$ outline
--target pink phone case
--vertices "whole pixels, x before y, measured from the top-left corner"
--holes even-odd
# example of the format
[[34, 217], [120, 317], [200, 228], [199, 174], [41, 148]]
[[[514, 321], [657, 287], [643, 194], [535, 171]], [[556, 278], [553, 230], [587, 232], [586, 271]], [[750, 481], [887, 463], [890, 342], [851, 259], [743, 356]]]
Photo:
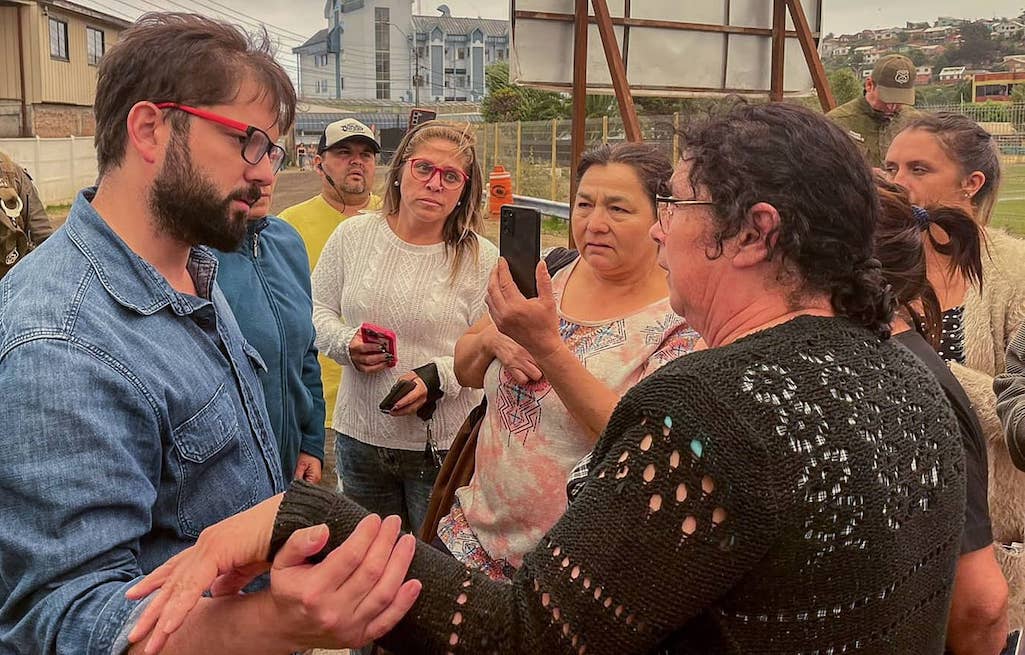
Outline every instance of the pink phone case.
[[391, 330], [372, 323], [368, 323], [364, 322], [360, 327], [361, 340], [365, 343], [385, 343], [388, 353], [392, 355], [392, 359], [387, 367], [392, 367], [396, 366], [398, 362], [397, 351], [397, 338], [395, 333]]

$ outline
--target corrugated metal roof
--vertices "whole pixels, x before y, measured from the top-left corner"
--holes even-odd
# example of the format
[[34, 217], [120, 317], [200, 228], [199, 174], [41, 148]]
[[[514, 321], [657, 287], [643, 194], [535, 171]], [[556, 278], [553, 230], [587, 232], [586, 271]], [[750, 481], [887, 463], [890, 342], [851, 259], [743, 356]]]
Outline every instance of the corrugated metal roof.
[[[406, 129], [408, 122], [408, 113], [317, 113], [312, 112], [297, 114], [295, 128], [298, 133], [308, 135], [321, 134], [329, 123], [345, 118], [353, 118], [369, 126], [373, 126], [379, 130], [395, 128]], [[478, 113], [465, 113], [463, 114], [439, 114], [438, 119], [448, 121], [458, 121], [474, 123], [483, 123], [483, 116]]]
[[485, 36], [498, 37], [507, 36], [509, 31], [509, 22], [504, 20], [445, 16], [423, 16], [413, 15], [412, 19], [413, 25], [417, 32], [427, 34], [438, 26], [445, 34], [469, 35], [475, 28], [480, 28]]

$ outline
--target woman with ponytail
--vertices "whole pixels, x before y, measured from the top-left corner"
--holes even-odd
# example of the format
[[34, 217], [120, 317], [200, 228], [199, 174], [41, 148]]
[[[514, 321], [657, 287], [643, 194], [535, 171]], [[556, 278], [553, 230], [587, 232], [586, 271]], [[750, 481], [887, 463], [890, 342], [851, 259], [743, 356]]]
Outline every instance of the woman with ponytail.
[[911, 202], [925, 206], [940, 204], [957, 206], [971, 215], [984, 240], [979, 269], [966, 268], [948, 248], [966, 242], [968, 227], [957, 233], [938, 223], [931, 224], [926, 245], [930, 280], [936, 291], [945, 320], [939, 350], [971, 400], [987, 441], [990, 469], [990, 510], [997, 555], [1010, 588], [1009, 615], [1011, 625], [1025, 625], [1025, 552], [1013, 544], [1025, 542], [1025, 474], [1018, 467], [1025, 467], [1025, 461], [1013, 461], [997, 411], [994, 378], [1005, 371], [1005, 351], [1025, 317], [1025, 241], [989, 225], [1001, 178], [999, 151], [992, 137], [975, 122], [960, 114], [942, 113], [917, 117], [895, 138], [888, 151], [884, 166], [893, 181], [908, 189]]
[[[905, 189], [879, 176], [876, 182], [883, 210], [875, 232], [875, 252], [899, 306], [893, 324], [894, 337], [925, 363], [940, 384], [958, 420], [965, 455], [966, 493], [965, 524], [961, 539], [950, 612], [947, 624], [947, 652], [951, 655], [993, 655], [1001, 650], [1007, 638], [1007, 584], [995, 556], [988, 506], [988, 461], [984, 435], [966, 393], [937, 352], [942, 334], [942, 313], [938, 298], [927, 277], [927, 248], [942, 248], [962, 275], [978, 280], [981, 263], [980, 233], [970, 215], [958, 207], [940, 206], [928, 209], [912, 204]], [[937, 243], [931, 232], [932, 226], [940, 226], [950, 238], [946, 243]]]

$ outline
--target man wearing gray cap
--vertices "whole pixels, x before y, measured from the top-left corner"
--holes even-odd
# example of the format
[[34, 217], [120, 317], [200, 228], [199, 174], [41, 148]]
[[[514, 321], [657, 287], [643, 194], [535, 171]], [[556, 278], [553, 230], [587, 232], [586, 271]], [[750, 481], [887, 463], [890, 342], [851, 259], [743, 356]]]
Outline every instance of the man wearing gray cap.
[[[321, 136], [313, 162], [313, 167], [322, 180], [321, 192], [312, 198], [282, 211], [278, 216], [293, 226], [300, 234], [306, 247], [311, 270], [315, 267], [326, 242], [337, 226], [344, 220], [362, 211], [381, 209], [382, 199], [371, 191], [375, 178], [377, 157], [381, 150], [380, 144], [371, 129], [355, 119], [345, 118], [329, 124]], [[324, 467], [324, 478], [330, 480], [334, 459], [331, 449], [335, 441], [335, 433], [331, 428], [336, 396], [340, 382], [341, 367], [332, 360], [320, 355], [321, 376], [326, 407], [325, 427], [326, 431]]]
[[901, 55], [887, 55], [879, 59], [865, 83], [864, 95], [831, 110], [827, 116], [846, 130], [873, 167], [880, 168], [890, 143], [909, 118], [916, 112], [907, 108], [915, 103], [914, 83], [917, 70], [911, 60]]

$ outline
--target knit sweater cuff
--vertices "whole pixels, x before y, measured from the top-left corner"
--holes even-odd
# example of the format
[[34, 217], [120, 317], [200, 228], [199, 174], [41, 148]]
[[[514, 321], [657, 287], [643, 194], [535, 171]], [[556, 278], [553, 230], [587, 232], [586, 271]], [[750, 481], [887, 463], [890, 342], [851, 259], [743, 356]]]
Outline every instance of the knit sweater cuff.
[[323, 523], [327, 523], [332, 529], [327, 544], [318, 554], [310, 558], [311, 561], [319, 561], [347, 538], [366, 512], [354, 504], [339, 502], [343, 500], [333, 492], [300, 480], [294, 480], [284, 496], [275, 520], [268, 557], [270, 561], [295, 531]]

